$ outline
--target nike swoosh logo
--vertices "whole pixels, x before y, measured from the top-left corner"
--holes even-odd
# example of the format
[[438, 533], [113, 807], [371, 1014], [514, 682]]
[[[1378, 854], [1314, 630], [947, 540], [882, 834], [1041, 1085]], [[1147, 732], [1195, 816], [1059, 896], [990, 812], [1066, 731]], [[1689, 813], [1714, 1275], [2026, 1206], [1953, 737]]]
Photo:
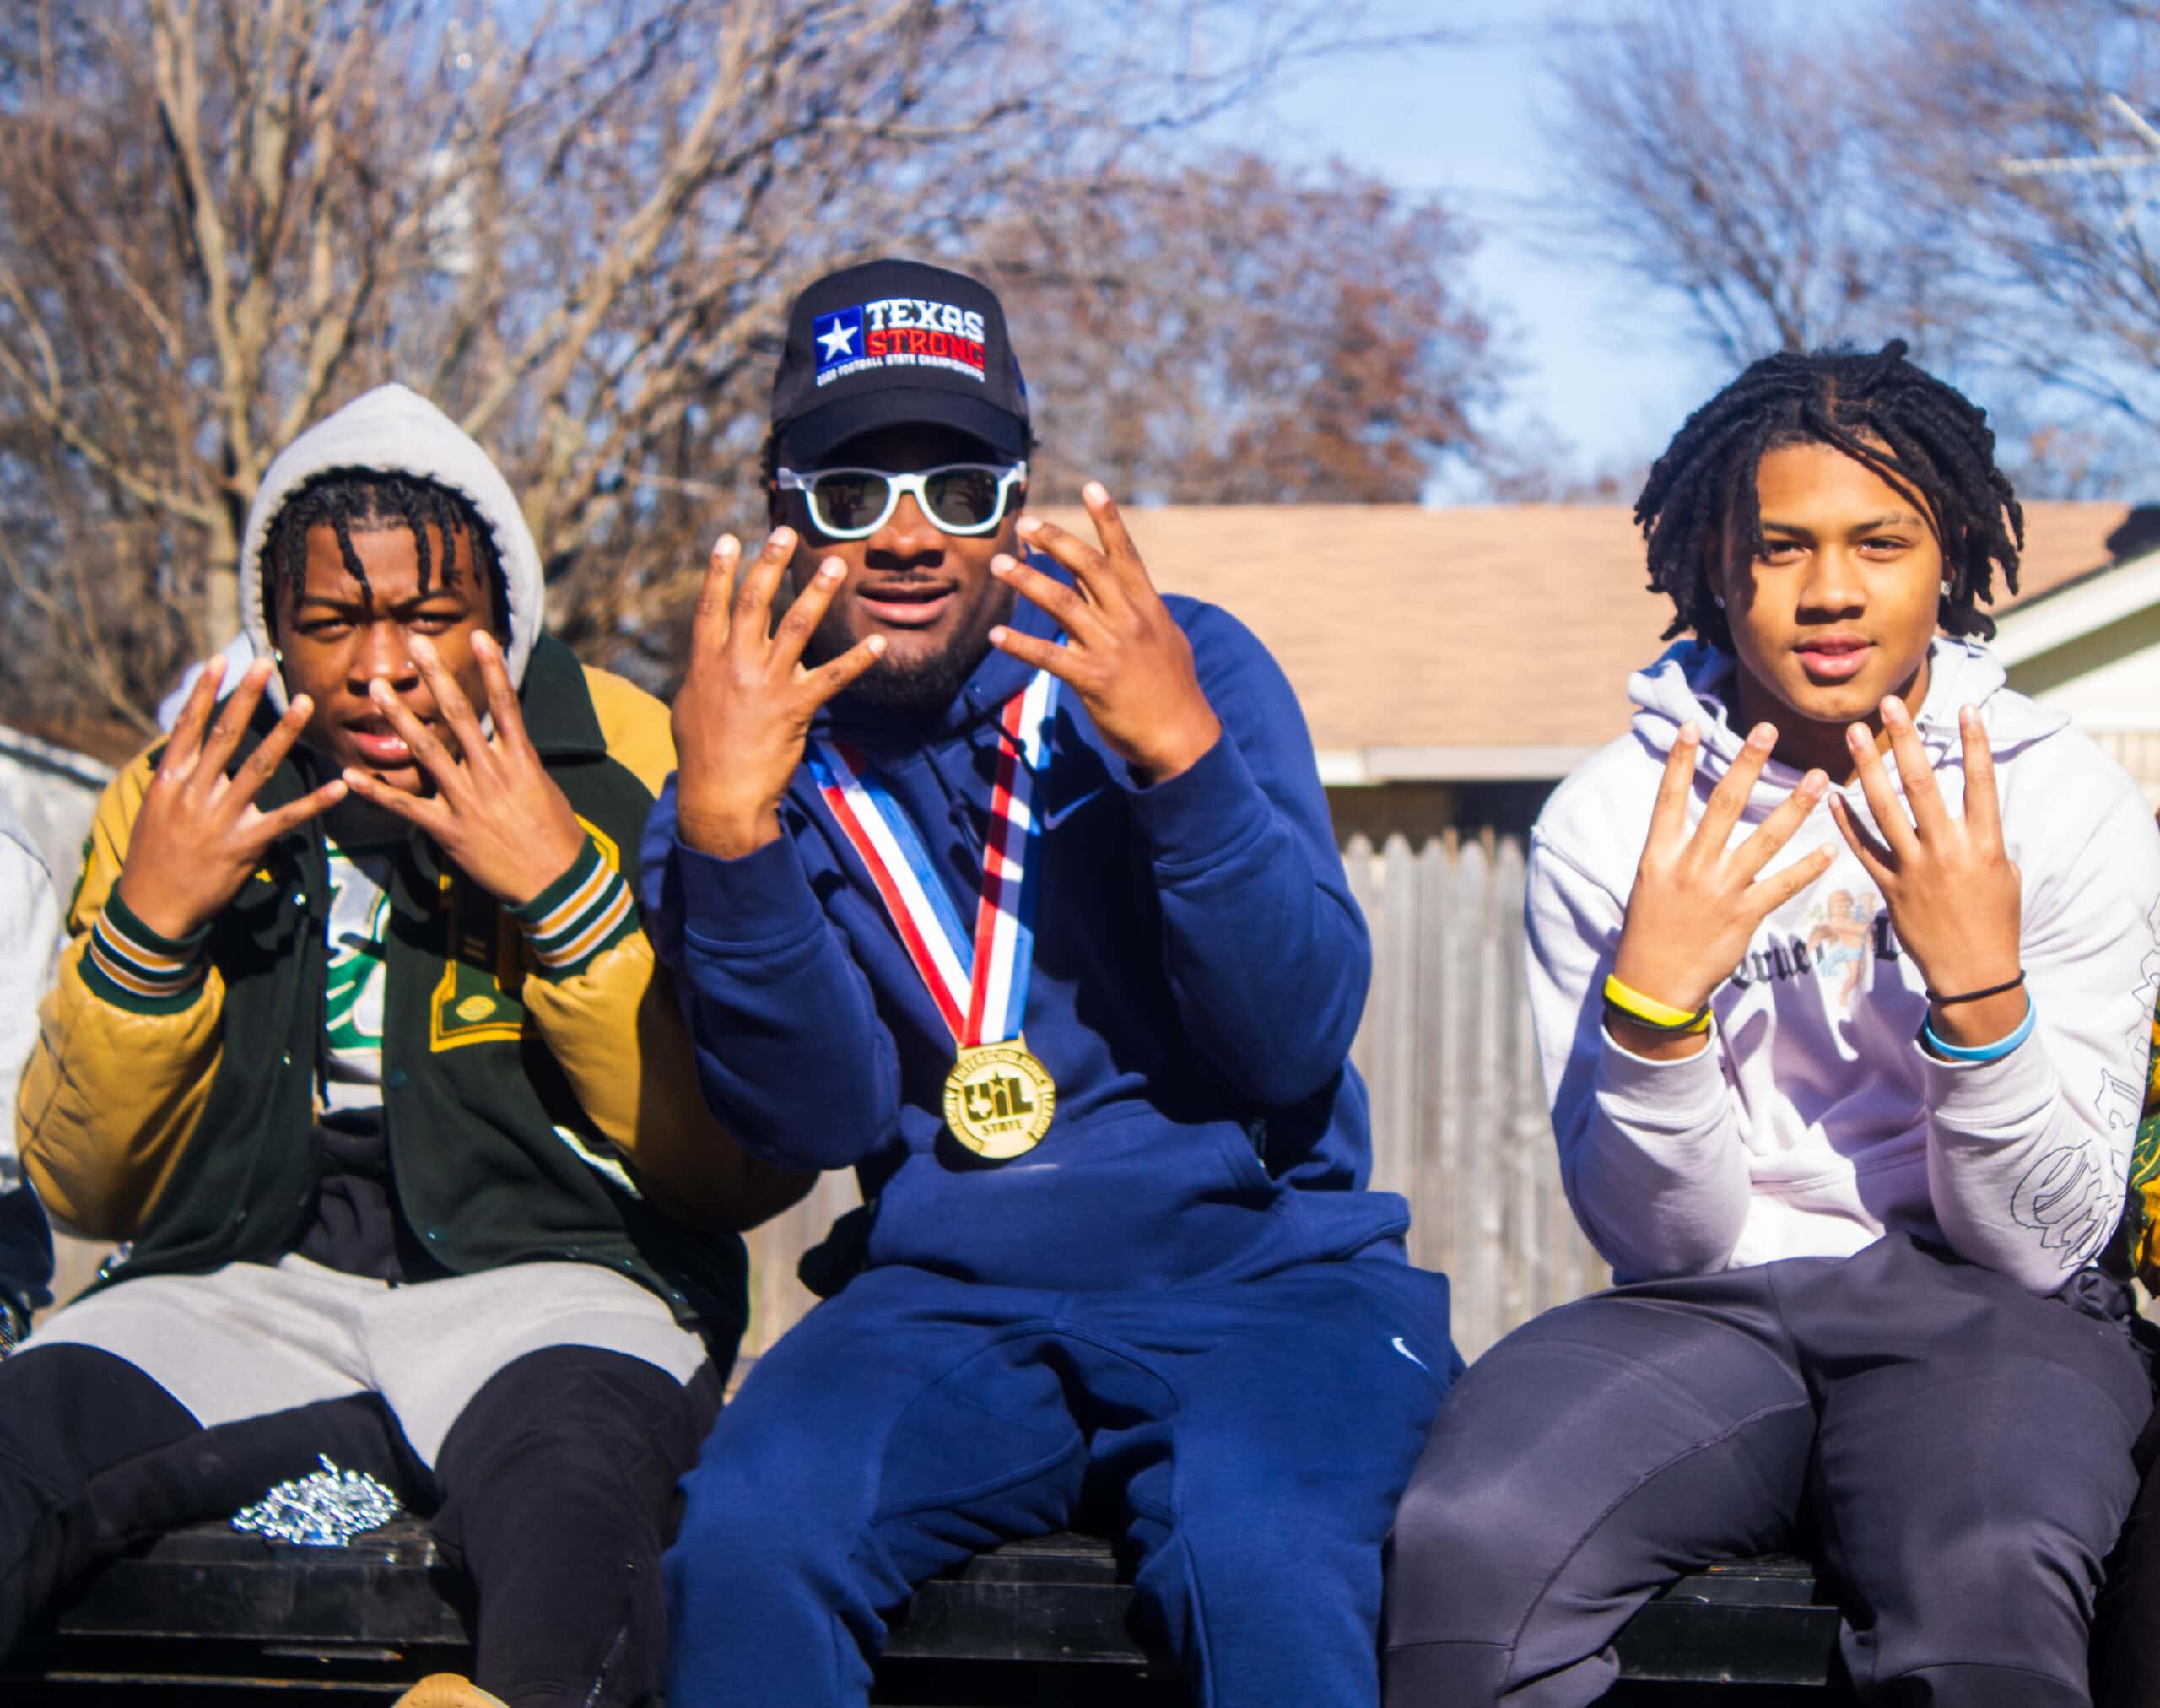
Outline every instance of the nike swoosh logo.
[[1060, 804], [1053, 810], [1045, 812], [1045, 829], [1054, 829], [1080, 808], [1104, 794], [1107, 785], [1099, 786]]
[[1394, 1349], [1408, 1359], [1429, 1373], [1429, 1367], [1408, 1348], [1401, 1336], [1392, 1338], [1391, 1344]]

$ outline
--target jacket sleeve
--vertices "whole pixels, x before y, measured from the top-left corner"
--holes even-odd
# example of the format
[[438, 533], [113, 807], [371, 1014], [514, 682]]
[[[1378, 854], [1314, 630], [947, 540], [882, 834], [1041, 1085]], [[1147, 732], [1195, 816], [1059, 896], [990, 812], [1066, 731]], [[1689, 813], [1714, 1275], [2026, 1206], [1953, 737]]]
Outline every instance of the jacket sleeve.
[[1187, 770], [1161, 784], [1142, 787], [1122, 766], [1116, 767], [1149, 851], [1164, 924], [1164, 969], [1185, 1030], [1218, 1079], [1237, 1097], [1265, 1109], [1290, 1106], [1322, 1090], [1344, 1068], [1362, 1016], [1372, 965], [1367, 927], [1348, 888], [1304, 716], [1287, 678], [1256, 638], [1228, 613], [1210, 607], [1185, 607], [1201, 684], [1223, 729], [1214, 746]]
[[[2021, 953], [2036, 1024], [2027, 1041], [2007, 1057], [1984, 1064], [1943, 1062], [1921, 1050], [1929, 1105], [1929, 1181], [1936, 1217], [1952, 1246], [1968, 1260], [2003, 1272], [2037, 1295], [2055, 1292], [2112, 1236], [2121, 1213], [2146, 1071], [2156, 975], [2154, 913], [2160, 894], [2160, 832], [2128, 776], [2096, 754], [2106, 773], [2095, 811], [2056, 813], [2042, 828], [2038, 845], [2017, 850], [2025, 883]], [[2066, 752], [2050, 781], [2061, 787], [2077, 755]]]
[[1542, 832], [1533, 832], [1527, 874], [1526, 921], [1532, 1017], [1568, 1197], [1588, 1237], [1623, 1282], [1712, 1272], [1725, 1267], [1739, 1240], [1750, 1203], [1750, 1178], [1740, 1109], [1725, 1074], [1722, 1036], [1714, 1031], [1708, 1047], [1679, 1061], [1659, 1062], [1635, 1056], [1612, 1041], [1604, 1025], [1601, 992], [1624, 921], [1624, 904], [1556, 849]]
[[[695, 1060], [670, 977], [658, 965], [631, 885], [608, 851], [591, 836], [570, 871], [529, 903], [508, 910], [525, 931], [534, 970], [522, 992], [527, 1013], [593, 1125], [627, 1159], [641, 1189], [660, 1207], [694, 1226], [748, 1230], [786, 1208], [808, 1192], [812, 1178], [782, 1170], [748, 1154], [714, 1115], [700, 1093]], [[667, 708], [621, 678], [588, 668], [586, 678], [611, 756], [655, 795], [674, 764]], [[644, 828], [641, 823], [607, 826], [631, 847]]]
[[784, 1168], [824, 1170], [850, 1167], [888, 1142], [899, 1127], [900, 1089], [897, 1043], [877, 1012], [870, 985], [818, 900], [793, 839], [788, 835], [741, 859], [722, 860], [685, 846], [677, 836], [674, 783], [671, 779], [648, 825], [644, 850], [645, 895], [657, 954], [678, 975], [705, 1097], [753, 1153]]
[[127, 921], [113, 895], [152, 769], [145, 754], [122, 772], [101, 798], [86, 848], [84, 869], [65, 921], [71, 938], [40, 1012], [38, 1034], [20, 1083], [15, 1113], [17, 1142], [24, 1171], [55, 1220], [92, 1237], [124, 1240], [137, 1235], [197, 1128], [215, 1075], [222, 1046], [223, 981], [202, 954], [202, 933], [188, 943], [167, 943]]

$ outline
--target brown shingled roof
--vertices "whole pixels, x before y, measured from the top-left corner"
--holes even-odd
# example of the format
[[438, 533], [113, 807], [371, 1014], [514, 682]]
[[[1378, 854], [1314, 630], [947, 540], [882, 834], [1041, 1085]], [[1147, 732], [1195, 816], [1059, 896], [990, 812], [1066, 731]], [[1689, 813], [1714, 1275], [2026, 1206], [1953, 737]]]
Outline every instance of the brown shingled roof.
[[[1158, 508], [1129, 511], [1129, 527], [1159, 586], [1220, 603], [1250, 626], [1280, 660], [1299, 693], [1320, 751], [1407, 749], [1588, 748], [1625, 727], [1627, 674], [1656, 655], [1670, 604], [1644, 590], [1642, 543], [1624, 506], [1545, 505], [1455, 507], [1286, 505]], [[2028, 506], [2028, 545], [2020, 597], [1997, 604], [2002, 610], [2109, 561], [2108, 540], [2129, 514], [2122, 505], [2047, 502]], [[1050, 508], [1049, 518], [1092, 538], [1084, 511]]]

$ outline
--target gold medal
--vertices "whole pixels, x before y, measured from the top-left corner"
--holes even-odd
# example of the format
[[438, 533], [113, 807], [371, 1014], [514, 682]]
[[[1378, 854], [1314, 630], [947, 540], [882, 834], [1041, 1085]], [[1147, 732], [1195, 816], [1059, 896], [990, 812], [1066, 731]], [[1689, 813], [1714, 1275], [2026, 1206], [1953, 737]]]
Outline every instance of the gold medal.
[[963, 1047], [944, 1086], [943, 1107], [947, 1126], [959, 1142], [975, 1153], [996, 1160], [1011, 1159], [1034, 1148], [1047, 1133], [1056, 1108], [1056, 1086], [1046, 1068], [1026, 1049], [1023, 1037], [1007, 1041]]

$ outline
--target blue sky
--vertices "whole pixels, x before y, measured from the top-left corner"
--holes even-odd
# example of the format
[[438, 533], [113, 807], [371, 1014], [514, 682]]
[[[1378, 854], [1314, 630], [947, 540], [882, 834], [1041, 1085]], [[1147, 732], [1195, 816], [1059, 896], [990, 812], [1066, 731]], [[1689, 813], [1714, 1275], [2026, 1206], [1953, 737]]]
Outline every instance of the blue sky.
[[[1326, 64], [1293, 77], [1265, 105], [1230, 123], [1228, 138], [1294, 161], [1336, 155], [1403, 186], [1437, 192], [1483, 235], [1472, 271], [1476, 294], [1498, 326], [1502, 349], [1521, 365], [1499, 425], [1526, 439], [1549, 430], [1567, 443], [1563, 465], [1583, 471], [1647, 460], [1725, 373], [1722, 362], [1692, 336], [1687, 308], [1552, 235], [1536, 204], [1554, 191], [1558, 172], [1545, 141], [1541, 110], [1552, 97], [1542, 72], [1562, 30], [1594, 27], [1619, 8], [1614, 0], [1432, 0], [1379, 8], [1382, 20], [1412, 28], [1440, 23], [1468, 33], [1470, 41]], [[1452, 476], [1436, 483], [1434, 499], [1474, 497], [1476, 487]]]

